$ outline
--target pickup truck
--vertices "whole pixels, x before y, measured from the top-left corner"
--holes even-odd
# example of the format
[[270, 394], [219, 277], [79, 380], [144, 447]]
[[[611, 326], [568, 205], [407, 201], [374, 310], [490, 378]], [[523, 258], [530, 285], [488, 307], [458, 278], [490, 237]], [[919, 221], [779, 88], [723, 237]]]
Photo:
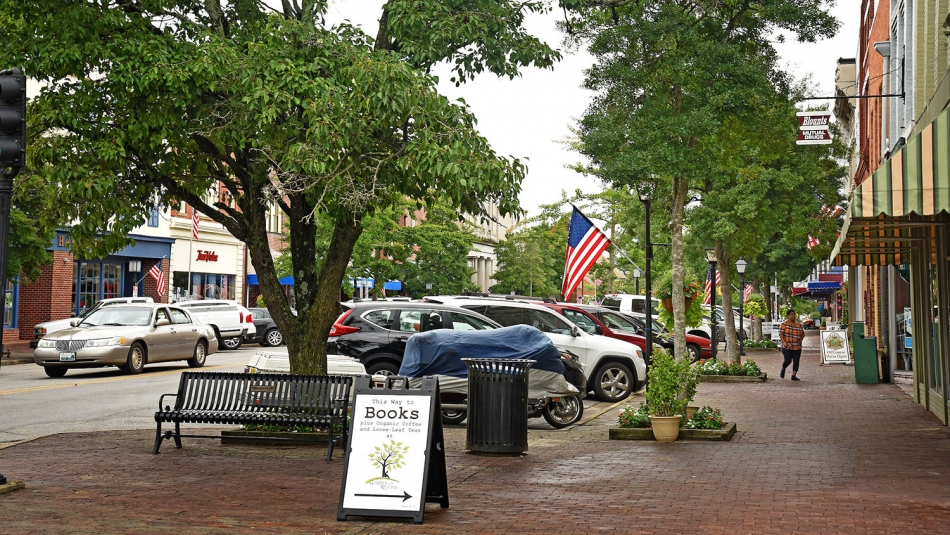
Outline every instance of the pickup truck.
[[61, 330], [67, 329], [71, 327], [71, 322], [86, 316], [102, 307], [118, 304], [139, 303], [153, 303], [152, 297], [121, 297], [119, 298], [107, 298], [99, 301], [79, 318], [68, 318], [39, 323], [34, 326], [34, 339], [30, 341], [30, 347], [35, 349], [40, 339], [51, 333]]
[[222, 348], [227, 349], [238, 349], [245, 342], [253, 342], [256, 336], [256, 330], [251, 312], [246, 308], [234, 301], [226, 300], [195, 300], [175, 303], [176, 305], [186, 310], [201, 322], [212, 326]]

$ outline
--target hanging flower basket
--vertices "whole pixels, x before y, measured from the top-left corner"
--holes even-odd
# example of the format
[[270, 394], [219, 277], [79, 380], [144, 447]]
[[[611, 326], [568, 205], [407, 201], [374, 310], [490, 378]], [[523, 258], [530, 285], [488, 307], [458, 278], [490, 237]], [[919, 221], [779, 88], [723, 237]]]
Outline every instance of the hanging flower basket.
[[[672, 314], [673, 310], [672, 298], [666, 298], [661, 300], [661, 304], [668, 313]], [[687, 298], [684, 302], [684, 309], [689, 309], [692, 303], [693, 299]]]

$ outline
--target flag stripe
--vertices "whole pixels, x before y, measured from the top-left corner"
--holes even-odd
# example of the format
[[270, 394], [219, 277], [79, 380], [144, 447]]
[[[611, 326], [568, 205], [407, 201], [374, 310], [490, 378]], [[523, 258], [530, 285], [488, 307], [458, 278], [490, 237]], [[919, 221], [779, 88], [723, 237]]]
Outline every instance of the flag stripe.
[[197, 210], [193, 210], [193, 218], [192, 216], [193, 230], [192, 235], [194, 240], [199, 240], [199, 233], [198, 229], [199, 221], [199, 216]]
[[161, 297], [165, 294], [165, 281], [164, 272], [158, 263], [150, 269], [148, 273], [156, 282], [158, 296]]

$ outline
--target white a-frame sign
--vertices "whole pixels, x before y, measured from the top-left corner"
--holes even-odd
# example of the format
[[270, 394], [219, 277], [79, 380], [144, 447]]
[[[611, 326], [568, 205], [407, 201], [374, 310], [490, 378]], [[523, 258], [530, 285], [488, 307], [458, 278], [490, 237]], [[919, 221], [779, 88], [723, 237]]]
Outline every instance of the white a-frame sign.
[[410, 390], [407, 378], [395, 376], [388, 377], [382, 388], [372, 388], [370, 376], [360, 376], [355, 379], [355, 398], [337, 519], [343, 521], [349, 516], [411, 517], [416, 524], [422, 524], [425, 503], [439, 503], [442, 508], [448, 508], [447, 479], [438, 382], [434, 377], [425, 377], [419, 390]]

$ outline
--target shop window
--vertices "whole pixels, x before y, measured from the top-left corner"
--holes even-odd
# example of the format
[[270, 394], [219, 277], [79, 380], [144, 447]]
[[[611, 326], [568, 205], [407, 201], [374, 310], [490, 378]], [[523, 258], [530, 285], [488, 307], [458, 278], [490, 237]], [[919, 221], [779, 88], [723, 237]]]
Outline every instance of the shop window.
[[235, 275], [196, 273], [191, 273], [189, 278], [189, 272], [173, 272], [174, 301], [183, 301], [201, 299], [222, 299], [235, 300]]
[[103, 298], [113, 298], [123, 296], [123, 264], [78, 261], [74, 263], [73, 278], [73, 309], [76, 316], [81, 316]]
[[18, 293], [19, 285], [12, 281], [8, 281], [5, 295], [4, 316], [4, 322], [3, 324], [5, 328], [15, 328], [17, 325]]

